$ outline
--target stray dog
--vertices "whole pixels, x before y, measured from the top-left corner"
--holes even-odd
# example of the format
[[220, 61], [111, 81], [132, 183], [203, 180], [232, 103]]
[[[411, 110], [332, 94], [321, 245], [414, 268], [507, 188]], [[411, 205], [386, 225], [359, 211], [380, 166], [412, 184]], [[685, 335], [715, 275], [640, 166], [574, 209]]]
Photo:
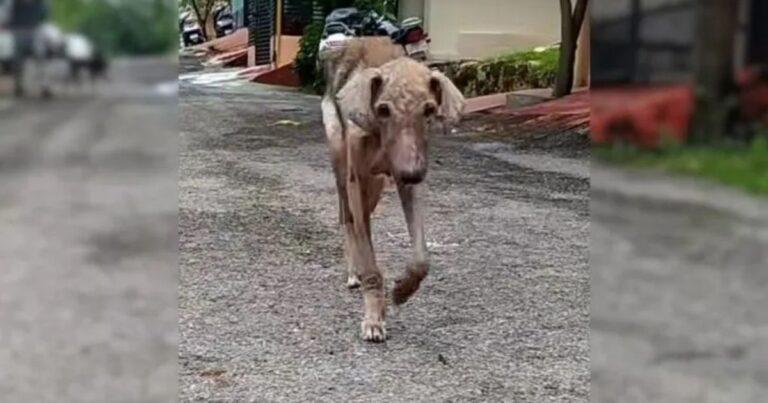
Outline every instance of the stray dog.
[[370, 217], [380, 199], [386, 176], [391, 176], [396, 183], [415, 255], [414, 260], [403, 277], [397, 280], [393, 292], [393, 303], [403, 304], [417, 290], [429, 271], [421, 205], [421, 185], [427, 173], [427, 128], [435, 120], [444, 124], [457, 123], [465, 103], [462, 94], [443, 74], [431, 71], [424, 65], [404, 56], [402, 48], [391, 43], [388, 38], [363, 38], [350, 41], [347, 46], [327, 56], [325, 63], [327, 90], [321, 104], [325, 129], [338, 191], [340, 221], [345, 231], [345, 254], [348, 271], [347, 287], [354, 288], [361, 286], [364, 299], [363, 339], [368, 341], [379, 342], [386, 340], [385, 320], [386, 306], [383, 277], [376, 263], [371, 238]]

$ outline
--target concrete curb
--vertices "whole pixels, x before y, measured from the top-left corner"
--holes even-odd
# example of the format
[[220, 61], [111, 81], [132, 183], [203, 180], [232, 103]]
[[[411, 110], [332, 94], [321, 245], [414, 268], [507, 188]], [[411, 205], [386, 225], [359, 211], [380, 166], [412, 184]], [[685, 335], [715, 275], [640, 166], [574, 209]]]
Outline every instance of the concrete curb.
[[593, 196], [608, 195], [644, 200], [657, 203], [682, 204], [719, 210], [748, 219], [768, 223], [768, 198], [753, 196], [739, 190], [703, 180], [663, 175], [658, 172], [633, 170], [608, 166], [593, 162], [591, 166], [591, 187]]

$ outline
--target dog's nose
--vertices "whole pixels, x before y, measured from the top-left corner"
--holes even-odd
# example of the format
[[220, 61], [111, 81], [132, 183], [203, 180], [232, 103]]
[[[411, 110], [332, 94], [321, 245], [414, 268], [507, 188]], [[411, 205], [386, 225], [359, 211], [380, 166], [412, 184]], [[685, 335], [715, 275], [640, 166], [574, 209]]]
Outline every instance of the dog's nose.
[[415, 170], [410, 170], [397, 172], [397, 176], [400, 181], [405, 184], [412, 185], [420, 183], [424, 180], [426, 174], [426, 170], [420, 169]]

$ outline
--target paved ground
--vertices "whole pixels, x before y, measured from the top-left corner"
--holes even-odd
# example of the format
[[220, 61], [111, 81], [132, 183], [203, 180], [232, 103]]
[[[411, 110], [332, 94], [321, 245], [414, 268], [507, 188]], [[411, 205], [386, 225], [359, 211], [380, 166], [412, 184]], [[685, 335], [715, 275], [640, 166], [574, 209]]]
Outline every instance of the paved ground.
[[33, 101], [0, 100], [0, 311], [0, 399], [4, 402], [169, 402], [177, 397], [177, 242], [177, 148], [176, 103], [170, 83], [175, 82], [176, 70], [168, 61], [117, 61], [113, 71], [116, 80], [101, 87], [96, 96], [73, 95], [44, 103]]
[[768, 252], [768, 200], [753, 198], [719, 186], [666, 177], [658, 174], [623, 172], [597, 165], [592, 169], [591, 280], [591, 328], [592, 400], [601, 402], [764, 402], [768, 393]]
[[[249, 84], [219, 83], [191, 75], [181, 82], [181, 167], [179, 191], [180, 259], [180, 392], [182, 401], [532, 401], [588, 401], [589, 392], [588, 151], [583, 136], [568, 134], [566, 142], [542, 140], [528, 146], [505, 137], [471, 136], [472, 124], [452, 136], [435, 136], [431, 142], [427, 226], [433, 271], [421, 290], [402, 310], [388, 318], [390, 338], [385, 345], [364, 343], [359, 335], [362, 304], [359, 292], [346, 290], [340, 235], [337, 225], [336, 195], [321, 129], [318, 97]], [[389, 284], [410, 259], [405, 224], [394, 192], [387, 191], [374, 219], [374, 243]], [[286, 119], [299, 122], [299, 126], [277, 124]]]

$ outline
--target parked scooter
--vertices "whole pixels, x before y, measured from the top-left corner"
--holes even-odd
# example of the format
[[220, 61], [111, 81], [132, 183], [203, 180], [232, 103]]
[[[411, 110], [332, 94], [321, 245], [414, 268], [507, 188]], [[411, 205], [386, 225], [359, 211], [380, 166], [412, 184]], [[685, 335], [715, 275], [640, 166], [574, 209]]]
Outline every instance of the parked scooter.
[[404, 46], [407, 55], [419, 61], [426, 61], [429, 56], [429, 44], [431, 40], [428, 35], [424, 30], [422, 26], [422, 20], [416, 17], [412, 17], [401, 22], [401, 28], [398, 35], [395, 39], [395, 42]]
[[387, 36], [395, 43], [403, 46], [407, 55], [419, 61], [426, 61], [429, 56], [429, 39], [423, 28], [421, 19], [415, 17], [406, 19], [399, 24], [374, 11], [362, 12], [355, 8], [341, 8], [332, 11], [326, 18], [326, 22], [319, 46], [319, 57], [322, 59], [328, 51], [345, 46], [346, 41], [353, 37], [372, 36]]

